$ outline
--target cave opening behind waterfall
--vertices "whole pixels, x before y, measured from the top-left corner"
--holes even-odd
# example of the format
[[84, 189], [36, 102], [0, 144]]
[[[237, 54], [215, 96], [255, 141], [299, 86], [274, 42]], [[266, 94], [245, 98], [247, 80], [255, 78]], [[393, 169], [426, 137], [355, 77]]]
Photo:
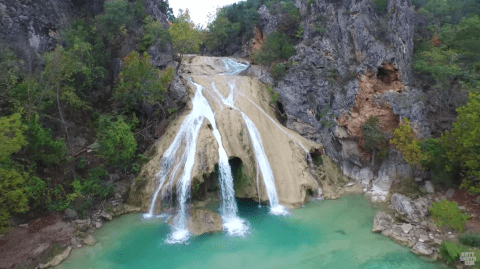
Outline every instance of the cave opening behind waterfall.
[[213, 172], [202, 175], [202, 180], [193, 180], [191, 188], [192, 198], [194, 200], [201, 201], [218, 199], [220, 187], [219, 184], [219, 167], [217, 163]]
[[241, 159], [237, 157], [232, 157], [229, 161], [232, 173], [234, 184], [235, 196], [238, 198], [246, 198], [251, 199], [258, 202], [258, 198], [256, 180], [254, 174], [256, 173], [249, 173], [245, 167]]

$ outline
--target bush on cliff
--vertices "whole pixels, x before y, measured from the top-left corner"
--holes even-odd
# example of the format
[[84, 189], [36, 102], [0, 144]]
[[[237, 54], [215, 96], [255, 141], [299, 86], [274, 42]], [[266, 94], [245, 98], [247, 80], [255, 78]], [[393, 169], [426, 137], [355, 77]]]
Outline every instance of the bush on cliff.
[[270, 34], [265, 41], [262, 47], [254, 56], [255, 61], [262, 64], [266, 66], [270, 66], [272, 62], [282, 59], [287, 61], [295, 52], [292, 41], [285, 33], [281, 33], [276, 31]]
[[470, 216], [463, 214], [459, 208], [457, 203], [453, 201], [452, 202], [442, 199], [441, 201], [433, 203], [432, 207], [429, 207], [429, 209], [432, 219], [434, 219], [436, 224], [442, 226], [448, 226], [458, 231], [463, 232], [464, 228], [464, 224], [469, 220]]

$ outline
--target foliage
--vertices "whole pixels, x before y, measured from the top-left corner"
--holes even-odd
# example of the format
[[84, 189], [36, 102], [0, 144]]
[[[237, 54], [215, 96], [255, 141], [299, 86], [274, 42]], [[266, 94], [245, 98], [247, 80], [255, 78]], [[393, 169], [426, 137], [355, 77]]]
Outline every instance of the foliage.
[[39, 206], [40, 203], [46, 194], [46, 185], [45, 181], [44, 181], [39, 178], [35, 176], [31, 176], [33, 177], [30, 177], [27, 183], [25, 188], [28, 199], [32, 202], [33, 202], [34, 206]]
[[151, 104], [158, 102], [163, 101], [163, 95], [167, 90], [168, 85], [173, 78], [173, 67], [168, 67], [165, 72], [159, 75], [159, 71], [150, 63], [150, 56], [145, 52], [142, 57], [135, 51], [133, 51], [124, 58], [124, 66], [119, 75], [119, 81], [115, 88], [114, 97], [119, 100], [125, 105], [127, 109], [131, 109], [139, 101]]
[[443, 45], [437, 47], [432, 45], [429, 50], [427, 50], [420, 52], [414, 65], [415, 70], [421, 72], [430, 73], [435, 80], [439, 83], [444, 84], [448, 82], [452, 78], [460, 74], [460, 68], [455, 62], [458, 58], [458, 54], [453, 50], [448, 48], [447, 46]]
[[133, 133], [131, 130], [136, 123], [129, 125], [122, 116], [118, 116], [115, 121], [113, 117], [102, 115], [98, 120], [98, 129], [97, 133], [99, 140], [100, 149], [99, 150], [99, 155], [109, 163], [114, 164], [126, 164], [134, 155], [137, 148], [137, 144]]
[[429, 169], [430, 173], [430, 177], [433, 183], [442, 187], [447, 188], [456, 187], [456, 183], [452, 180], [459, 177], [453, 177], [452, 171], [446, 171], [445, 167], [450, 164], [450, 163], [447, 157], [447, 151], [448, 149], [442, 139], [429, 138], [419, 143], [422, 149], [422, 157], [421, 164], [425, 167]]
[[302, 25], [301, 27], [298, 28], [296, 35], [297, 38], [301, 38], [303, 37], [303, 33], [305, 29]]
[[393, 139], [389, 140], [391, 144], [395, 144], [396, 148], [402, 152], [404, 158], [409, 164], [414, 166], [419, 165], [422, 158], [421, 148], [418, 139], [415, 139], [415, 135], [411, 127], [410, 121], [406, 118], [402, 120], [402, 121], [397, 128], [393, 130]]
[[308, 0], [307, 4], [307, 8], [310, 13], [311, 10], [311, 6], [315, 4], [315, 0]]
[[385, 141], [385, 137], [380, 125], [379, 118], [375, 117], [371, 117], [363, 124], [362, 125], [362, 132], [363, 130], [365, 140], [364, 145], [364, 149], [369, 152], [374, 152], [377, 148], [382, 146], [383, 145]]
[[118, 33], [121, 28], [125, 28], [130, 23], [133, 18], [133, 14], [130, 10], [130, 6], [127, 0], [114, 0], [110, 1], [105, 1], [104, 6], [104, 14], [96, 17], [98, 27], [103, 34], [105, 36], [109, 39], [112, 39], [114, 35]]
[[387, 8], [388, 2], [388, 0], [373, 0], [373, 4], [374, 3], [377, 10], [377, 11], [381, 12], [385, 12]]
[[454, 263], [458, 261], [460, 257], [461, 253], [466, 251], [466, 249], [460, 245], [452, 242], [446, 241], [444, 241], [441, 246], [440, 249], [440, 254], [446, 259], [448, 263]]
[[284, 59], [286, 60], [295, 53], [294, 48], [292, 44], [292, 40], [284, 33], [279, 32], [275, 31], [268, 36], [263, 45], [261, 50], [258, 51], [254, 56], [255, 61], [267, 66], [269, 66], [272, 62], [280, 59]]
[[463, 187], [466, 187], [471, 192], [475, 194], [480, 193], [480, 188], [478, 183], [471, 179], [480, 177], [480, 128], [478, 124], [480, 120], [480, 93], [470, 93], [470, 101], [464, 106], [458, 109], [457, 110], [458, 115], [455, 123], [453, 123], [453, 129], [442, 134], [442, 142], [446, 148], [446, 155], [450, 163], [446, 167], [447, 172], [453, 172], [459, 169], [467, 176], [463, 183]]
[[152, 44], [157, 45], [164, 47], [167, 42], [171, 42], [171, 37], [169, 31], [163, 27], [159, 20], [154, 20], [151, 16], [147, 16], [144, 20], [144, 24], [143, 29], [144, 34], [140, 40], [138, 47], [139, 51], [146, 51]]
[[260, 21], [260, 17], [258, 13], [258, 9], [266, 2], [263, 0], [246, 0], [248, 1], [243, 1], [222, 7], [219, 13], [219, 16], [224, 16], [232, 23], [239, 23], [240, 26], [238, 36], [243, 36], [243, 40], [250, 40], [253, 36], [253, 30], [254, 26], [259, 25]]
[[434, 219], [436, 224], [442, 226], [448, 226], [458, 231], [463, 232], [464, 228], [464, 224], [469, 220], [470, 216], [463, 214], [458, 207], [458, 205], [455, 201], [450, 202], [444, 199], [441, 200], [441, 201], [433, 203], [432, 207], [428, 207], [431, 214], [432, 219]]
[[27, 143], [23, 134], [26, 128], [20, 121], [21, 116], [17, 113], [7, 117], [0, 117], [0, 162], [4, 162], [8, 160], [11, 154], [21, 149], [21, 147], [26, 145]]
[[181, 54], [190, 53], [195, 53], [199, 52], [199, 47], [202, 42], [200, 38], [200, 32], [196, 28], [194, 23], [190, 17], [188, 8], [184, 13], [181, 9], [179, 15], [177, 19], [173, 22], [169, 28], [169, 31], [172, 39], [172, 43], [173, 47], [176, 52]]
[[272, 65], [272, 74], [275, 79], [281, 79], [285, 74], [285, 65], [284, 65], [280, 63], [276, 63]]
[[459, 241], [463, 244], [469, 246], [476, 247], [480, 247], [480, 236], [479, 234], [469, 233], [465, 233], [467, 234], [463, 234], [459, 237]]
[[13, 88], [17, 83], [20, 78], [20, 67], [23, 61], [19, 61], [14, 53], [7, 47], [0, 43], [0, 88], [6, 92]]
[[47, 164], [58, 163], [64, 158], [67, 153], [67, 149], [64, 141], [59, 139], [54, 140], [51, 135], [50, 130], [43, 128], [39, 120], [38, 114], [31, 119], [28, 135], [28, 139], [29, 143], [27, 149], [29, 156], [30, 160], [41, 161]]
[[231, 43], [235, 42], [237, 38], [238, 34], [240, 30], [240, 23], [233, 23], [229, 21], [225, 15], [219, 14], [216, 19], [207, 26], [208, 30], [204, 42], [209, 50], [223, 50]]
[[24, 183], [28, 177], [26, 173], [20, 173], [13, 169], [7, 169], [0, 167], [0, 228], [6, 226], [11, 213], [25, 212], [28, 208], [28, 201], [27, 197], [25, 193]]
[[159, 10], [160, 8], [161, 12], [167, 15], [167, 20], [171, 22], [175, 20], [174, 14], [172, 9], [169, 5], [169, 4], [168, 0], [162, 0], [159, 6]]
[[78, 179], [78, 178], [73, 181], [72, 186], [75, 192], [84, 195], [92, 197], [105, 198], [114, 193], [114, 186], [110, 183], [104, 181], [107, 179], [108, 174], [106, 170], [101, 167], [95, 167], [89, 171], [86, 179]]

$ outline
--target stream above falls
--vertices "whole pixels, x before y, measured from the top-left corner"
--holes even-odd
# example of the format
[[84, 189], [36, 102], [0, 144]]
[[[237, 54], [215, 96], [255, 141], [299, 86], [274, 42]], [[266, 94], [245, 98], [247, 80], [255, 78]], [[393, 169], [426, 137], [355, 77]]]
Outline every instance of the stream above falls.
[[[373, 220], [376, 210], [362, 195], [345, 195], [338, 200], [312, 201], [301, 208], [291, 210], [290, 217], [280, 217], [269, 214], [268, 206], [259, 207], [257, 203], [249, 199], [237, 199], [239, 216], [250, 223], [250, 232], [244, 237], [232, 237], [221, 234], [205, 235], [191, 238], [185, 245], [173, 245], [165, 243], [164, 239], [170, 231], [165, 218], [143, 220], [139, 214], [125, 215], [105, 224], [102, 228], [93, 234], [98, 243], [93, 246], [86, 246], [81, 249], [73, 250], [69, 258], [56, 268], [61, 269], [107, 269], [114, 268], [118, 269], [179, 268], [335, 268], [426, 268], [449, 268], [440, 263], [431, 263], [411, 253], [408, 248], [397, 245], [390, 238], [371, 232]], [[220, 207], [214, 204], [209, 207], [214, 210]]]

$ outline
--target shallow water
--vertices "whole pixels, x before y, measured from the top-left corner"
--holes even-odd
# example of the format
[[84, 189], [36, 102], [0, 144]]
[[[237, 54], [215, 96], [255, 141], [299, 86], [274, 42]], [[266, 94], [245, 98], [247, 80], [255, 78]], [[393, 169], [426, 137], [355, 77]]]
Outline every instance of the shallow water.
[[93, 234], [98, 243], [94, 246], [72, 251], [70, 257], [56, 268], [64, 269], [87, 268], [245, 268], [396, 268], [448, 268], [440, 263], [430, 263], [411, 253], [408, 248], [397, 245], [389, 238], [371, 232], [372, 224], [376, 210], [362, 195], [347, 195], [338, 200], [328, 201], [313, 201], [306, 204], [303, 208], [291, 210], [291, 216], [281, 217], [269, 214], [269, 209], [264, 206], [259, 208], [258, 204], [250, 200], [238, 200], [239, 216], [251, 223], [250, 232], [246, 237], [229, 237], [224, 234], [206, 235], [190, 239], [187, 245], [167, 245], [165, 239], [170, 230], [164, 219], [142, 220], [140, 215], [125, 215], [105, 224], [102, 228]]

